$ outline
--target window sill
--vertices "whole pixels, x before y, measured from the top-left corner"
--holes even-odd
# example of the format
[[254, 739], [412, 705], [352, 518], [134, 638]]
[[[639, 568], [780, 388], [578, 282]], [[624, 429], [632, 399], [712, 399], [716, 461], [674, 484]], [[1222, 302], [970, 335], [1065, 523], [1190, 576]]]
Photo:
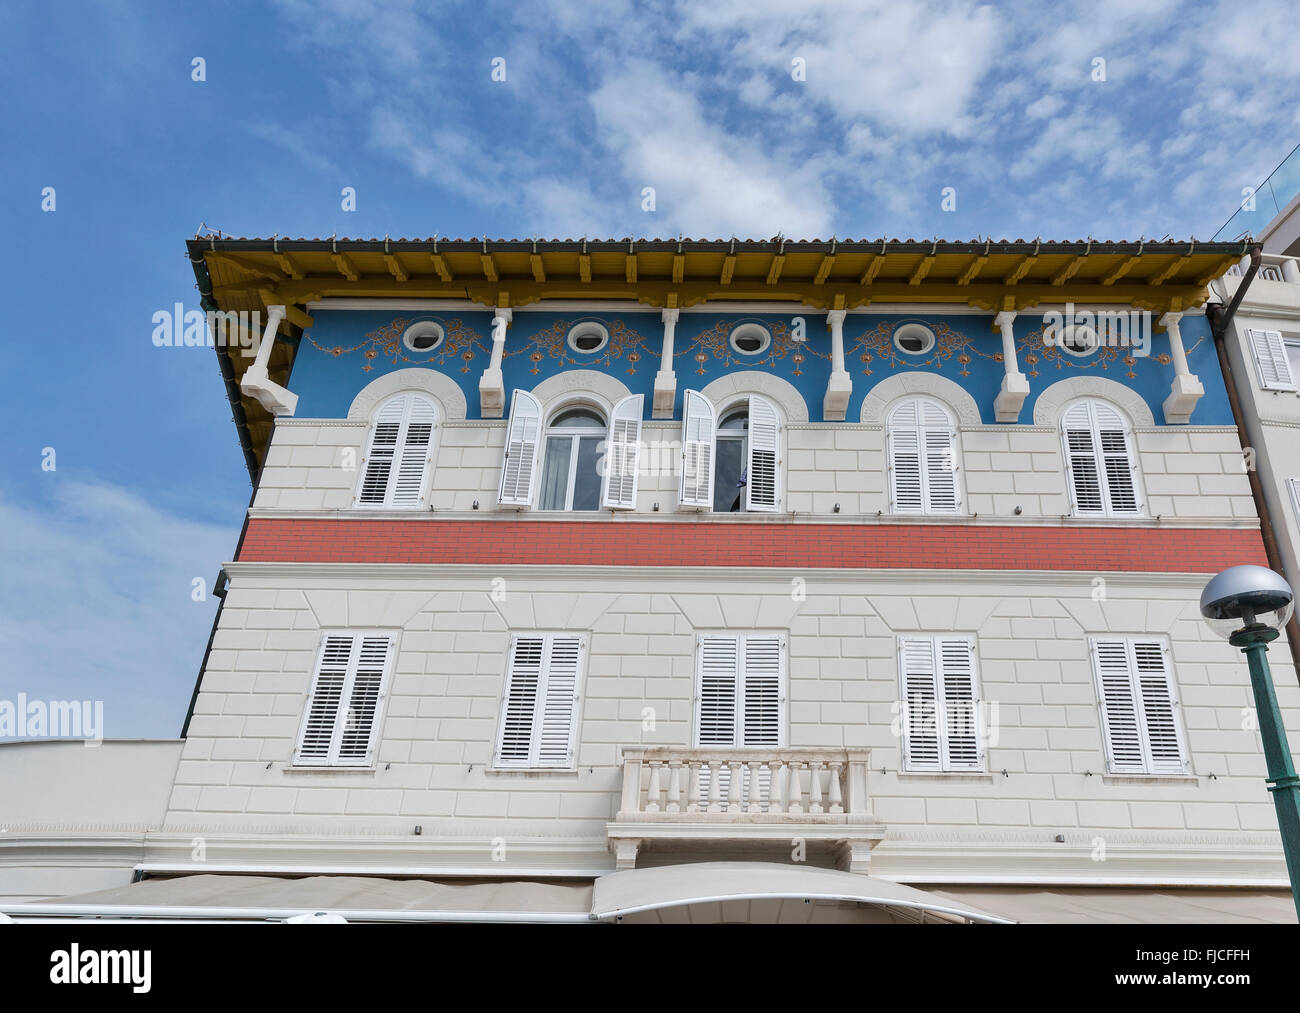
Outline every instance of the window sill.
[[911, 779], [934, 780], [972, 780], [992, 782], [996, 779], [993, 773], [985, 771], [912, 771], [902, 770], [897, 772], [897, 777], [901, 780]]
[[1197, 775], [1191, 774], [1112, 774], [1108, 773], [1101, 775], [1105, 783], [1126, 784], [1157, 784], [1161, 783], [1182, 784], [1198, 784], [1200, 779]]
[[504, 776], [513, 776], [529, 778], [548, 777], [571, 777], [576, 779], [579, 773], [578, 768], [513, 768], [487, 767], [483, 769], [486, 775], [495, 777]]
[[378, 771], [375, 765], [354, 766], [340, 765], [296, 765], [290, 764], [281, 769], [284, 774], [316, 774], [320, 773], [333, 774], [374, 774]]

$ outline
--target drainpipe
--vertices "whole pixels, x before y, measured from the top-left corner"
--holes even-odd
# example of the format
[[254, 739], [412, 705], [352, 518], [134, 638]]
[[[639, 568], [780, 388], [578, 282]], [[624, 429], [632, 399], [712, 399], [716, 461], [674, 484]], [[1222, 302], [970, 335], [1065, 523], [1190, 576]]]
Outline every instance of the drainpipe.
[[[1226, 309], [1212, 306], [1206, 311], [1211, 323], [1212, 334], [1232, 413], [1237, 427], [1239, 439], [1243, 452], [1255, 443], [1247, 430], [1239, 393], [1227, 353], [1226, 332], [1260, 266], [1262, 250], [1257, 245], [1250, 253], [1250, 264]], [[1259, 517], [1261, 535], [1269, 567], [1282, 576], [1284, 570], [1272, 516], [1266, 501], [1257, 469], [1251, 468], [1247, 472], [1253, 500]], [[1294, 613], [1285, 626], [1288, 644], [1297, 675], [1300, 680], [1300, 621]]]

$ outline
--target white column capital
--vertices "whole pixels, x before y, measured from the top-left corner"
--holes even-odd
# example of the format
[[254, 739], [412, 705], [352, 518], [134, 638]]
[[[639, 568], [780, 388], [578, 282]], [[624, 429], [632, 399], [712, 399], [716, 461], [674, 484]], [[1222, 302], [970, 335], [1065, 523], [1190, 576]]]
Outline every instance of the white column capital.
[[1180, 311], [1168, 311], [1161, 316], [1158, 321], [1159, 325], [1170, 330], [1178, 330], [1181, 319], [1185, 314]]
[[998, 312], [994, 320], [995, 326], [1004, 331], [1012, 327], [1017, 316], [1017, 312], [1013, 310], [1006, 310]]
[[511, 323], [513, 312], [511, 307], [498, 307], [494, 309], [494, 319], [504, 319], [507, 324]]
[[672, 327], [678, 322], [680, 314], [680, 308], [676, 307], [664, 307], [661, 312], [661, 320], [667, 326]]
[[843, 309], [832, 309], [827, 312], [827, 324], [829, 329], [833, 330], [842, 327], [847, 315], [847, 311]]

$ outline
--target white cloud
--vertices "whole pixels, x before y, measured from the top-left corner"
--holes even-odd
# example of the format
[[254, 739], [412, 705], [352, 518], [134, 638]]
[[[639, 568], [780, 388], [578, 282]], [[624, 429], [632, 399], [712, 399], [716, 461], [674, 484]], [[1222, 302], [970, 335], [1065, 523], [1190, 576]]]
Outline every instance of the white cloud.
[[[183, 515], [114, 485], [67, 480], [54, 473], [48, 475], [50, 490], [43, 502], [18, 503], [0, 498], [0, 525], [7, 535], [0, 545], [0, 571], [12, 578], [0, 583], [0, 699], [14, 700], [19, 692], [40, 700], [104, 700], [104, 734], [109, 737], [178, 736], [198, 672], [216, 606], [210, 590], [221, 563], [233, 555], [238, 530]], [[198, 603], [191, 599], [192, 580], [203, 578], [208, 600]]]

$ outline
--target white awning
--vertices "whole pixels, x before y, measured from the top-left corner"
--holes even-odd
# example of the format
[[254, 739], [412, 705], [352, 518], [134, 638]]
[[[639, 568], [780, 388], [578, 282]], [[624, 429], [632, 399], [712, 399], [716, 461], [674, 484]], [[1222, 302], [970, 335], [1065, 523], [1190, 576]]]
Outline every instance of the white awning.
[[476, 881], [440, 881], [342, 876], [283, 877], [205, 874], [163, 879], [148, 879], [118, 888], [33, 903], [3, 906], [5, 910], [18, 917], [189, 918], [215, 920], [283, 920], [297, 915], [328, 912], [352, 921], [412, 921], [589, 922], [592, 888], [590, 882]]
[[1289, 890], [1226, 888], [1170, 888], [1152, 887], [1128, 888], [979, 886], [945, 885], [930, 894], [956, 904], [975, 904], [1014, 920], [1029, 923], [1092, 923], [1135, 924], [1296, 923], [1295, 905]]
[[[1012, 919], [975, 908], [967, 903], [861, 874], [805, 866], [754, 862], [682, 864], [620, 871], [595, 880], [591, 912], [598, 920], [612, 920], [654, 911], [695, 906], [710, 907], [707, 920], [712, 920], [713, 905], [721, 905], [725, 917], [726, 905], [741, 901], [812, 903], [823, 902], [848, 902], [937, 914], [975, 922], [1010, 923]], [[779, 905], [768, 905], [763, 920], [786, 921]]]

